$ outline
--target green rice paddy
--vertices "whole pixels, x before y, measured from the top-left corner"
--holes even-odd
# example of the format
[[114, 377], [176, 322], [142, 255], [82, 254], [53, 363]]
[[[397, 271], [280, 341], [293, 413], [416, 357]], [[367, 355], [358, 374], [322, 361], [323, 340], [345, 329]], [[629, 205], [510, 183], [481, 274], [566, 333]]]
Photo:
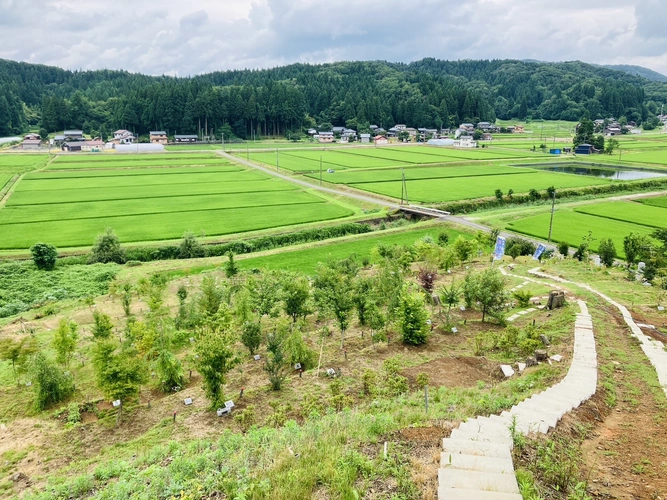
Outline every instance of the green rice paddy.
[[576, 212], [613, 220], [621, 221], [646, 226], [650, 228], [667, 228], [667, 208], [663, 208], [629, 201], [617, 201], [613, 202], [599, 203], [592, 205], [587, 205], [575, 209]]

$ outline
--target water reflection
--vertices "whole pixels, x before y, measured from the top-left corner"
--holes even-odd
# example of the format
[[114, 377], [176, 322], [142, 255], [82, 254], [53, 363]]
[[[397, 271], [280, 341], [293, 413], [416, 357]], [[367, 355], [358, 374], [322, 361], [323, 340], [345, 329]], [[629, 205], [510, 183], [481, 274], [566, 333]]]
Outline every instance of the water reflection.
[[667, 172], [662, 172], [642, 170], [626, 169], [627, 168], [619, 169], [593, 166], [571, 165], [553, 165], [532, 166], [540, 170], [570, 174], [589, 176], [614, 180], [628, 181], [652, 178], [663, 177], [667, 176]]

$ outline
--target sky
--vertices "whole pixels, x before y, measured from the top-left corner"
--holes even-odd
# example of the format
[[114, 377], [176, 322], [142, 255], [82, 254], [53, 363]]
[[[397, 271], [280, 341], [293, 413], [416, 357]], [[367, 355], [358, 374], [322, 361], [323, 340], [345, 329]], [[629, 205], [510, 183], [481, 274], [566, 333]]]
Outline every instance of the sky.
[[450, 60], [511, 58], [550, 61], [580, 60], [600, 64], [630, 64], [644, 66], [667, 75], [667, 0], [560, 0], [549, 2], [542, 0], [394, 0], [341, 2], [317, 0], [116, 0], [112, 2], [59, 0], [0, 0], [0, 58], [52, 65], [68, 69], [121, 69], [153, 75], [185, 76], [221, 70], [272, 67], [297, 62], [320, 63], [347, 60], [383, 60], [408, 62], [427, 57]]

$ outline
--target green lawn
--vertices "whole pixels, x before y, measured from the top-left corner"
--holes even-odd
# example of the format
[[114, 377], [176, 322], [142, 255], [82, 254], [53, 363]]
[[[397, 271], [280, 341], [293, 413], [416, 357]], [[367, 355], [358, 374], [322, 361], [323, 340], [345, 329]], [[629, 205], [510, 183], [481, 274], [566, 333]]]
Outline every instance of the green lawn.
[[243, 269], [261, 268], [299, 271], [306, 273], [312, 273], [316, 270], [318, 263], [331, 259], [335, 260], [344, 259], [354, 254], [360, 259], [369, 258], [373, 262], [371, 250], [380, 244], [387, 245], [411, 245], [424, 236], [429, 235], [436, 239], [441, 232], [449, 233], [450, 242], [460, 235], [470, 236], [466, 233], [460, 232], [443, 225], [404, 231], [392, 231], [375, 233], [358, 237], [350, 238], [350, 240], [297, 250], [282, 250], [278, 253], [267, 256], [245, 258], [238, 263]]
[[[410, 201], [426, 203], [434, 203], [493, 196], [496, 189], [500, 189], [506, 194], [510, 188], [516, 193], [524, 193], [533, 188], [542, 191], [553, 185], [557, 188], [579, 187], [606, 184], [613, 181], [577, 175], [533, 171], [529, 170], [525, 174], [504, 176], [490, 175], [471, 177], [418, 180], [411, 180], [407, 182], [408, 197]], [[402, 189], [402, 183], [398, 180], [394, 182], [386, 182], [349, 184], [355, 188], [395, 198], [400, 198]]]
[[[590, 231], [594, 239], [591, 243], [591, 250], [597, 251], [599, 241], [604, 238], [611, 238], [614, 242], [618, 255], [624, 258], [623, 245], [623, 238], [632, 232], [649, 235], [654, 230], [646, 226], [589, 215], [581, 213], [564, 210], [555, 212], [553, 226], [552, 241], [566, 242], [573, 246], [577, 246], [582, 242], [582, 238], [587, 237]], [[543, 214], [529, 217], [508, 223], [507, 229], [520, 233], [546, 240], [549, 232], [550, 214]]]
[[600, 217], [637, 224], [654, 228], [667, 228], [667, 208], [658, 207], [629, 201], [615, 201], [613, 202], [602, 203], [591, 205], [587, 205], [574, 209], [577, 212]]

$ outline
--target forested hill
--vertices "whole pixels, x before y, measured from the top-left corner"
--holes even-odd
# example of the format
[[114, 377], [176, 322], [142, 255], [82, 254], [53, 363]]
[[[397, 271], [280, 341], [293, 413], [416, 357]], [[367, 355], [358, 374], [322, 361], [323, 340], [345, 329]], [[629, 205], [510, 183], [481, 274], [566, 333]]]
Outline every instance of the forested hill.
[[579, 120], [584, 114], [594, 118], [625, 116], [636, 123], [649, 119], [667, 99], [667, 83], [651, 81], [623, 72], [578, 62], [550, 63], [503, 60], [481, 61], [448, 61], [426, 59], [408, 64], [381, 62], [344, 62], [320, 65], [295, 64], [271, 69], [216, 72], [189, 78], [155, 77], [120, 71], [69, 71], [46, 66], [0, 60], [0, 136], [23, 132], [30, 126], [40, 126], [50, 132], [67, 128], [83, 128], [86, 133], [106, 135], [117, 128], [126, 128], [141, 134], [153, 129], [165, 129], [169, 134], [197, 132], [200, 127], [246, 138], [253, 133], [279, 134], [319, 125], [343, 125], [363, 131], [371, 124], [387, 127], [399, 122], [416, 127], [454, 126], [464, 121], [518, 118]]
[[667, 76], [647, 68], [639, 66], [629, 65], [605, 65], [604, 67], [609, 69], [621, 71], [634, 75], [642, 77], [652, 81], [663, 82], [667, 82]]

